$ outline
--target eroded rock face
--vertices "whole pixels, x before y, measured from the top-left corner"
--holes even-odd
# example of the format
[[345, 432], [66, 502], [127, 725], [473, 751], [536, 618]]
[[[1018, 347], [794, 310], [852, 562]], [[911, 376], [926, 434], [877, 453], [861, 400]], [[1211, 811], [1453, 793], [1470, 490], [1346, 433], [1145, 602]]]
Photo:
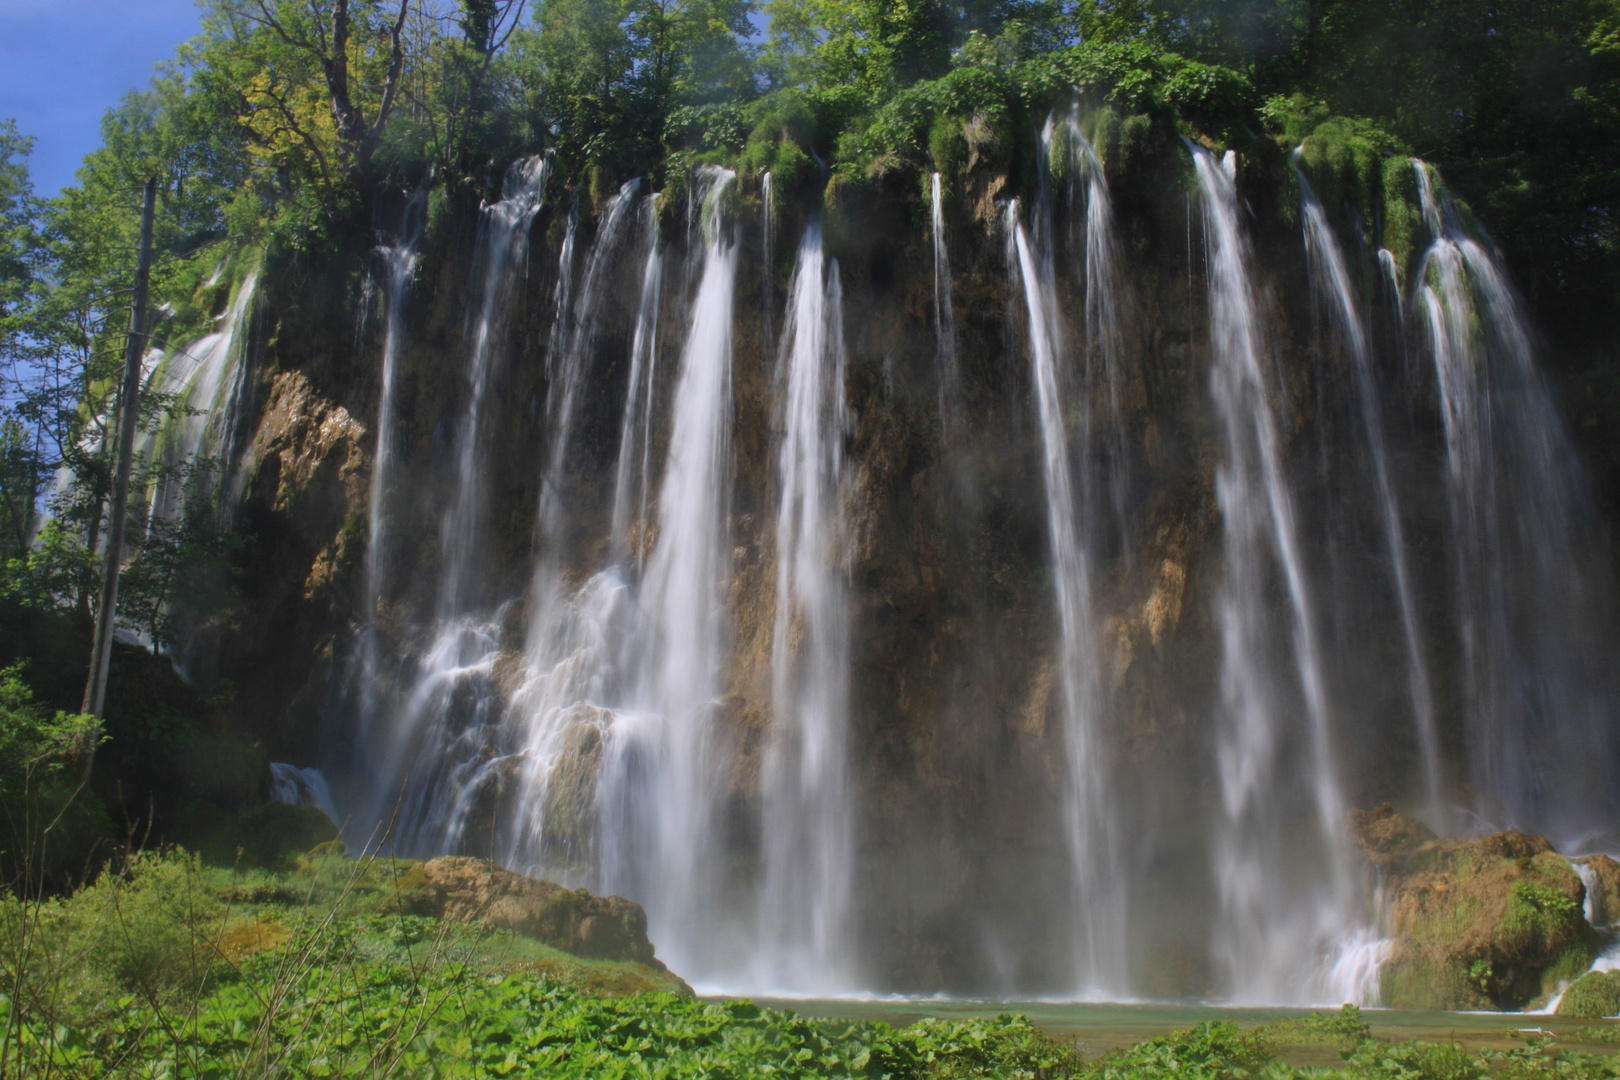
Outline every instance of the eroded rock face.
[[1383, 972], [1383, 1004], [1400, 1007], [1459, 1009], [1487, 1008], [1518, 1009], [1544, 997], [1587, 970], [1597, 952], [1598, 937], [1583, 915], [1585, 887], [1570, 863], [1541, 836], [1505, 831], [1466, 841], [1440, 839], [1418, 820], [1395, 812], [1387, 803], [1377, 809], [1352, 813], [1352, 826], [1383, 887], [1385, 918], [1397, 944]]
[[661, 971], [666, 970], [648, 937], [646, 912], [638, 903], [616, 896], [598, 896], [507, 871], [481, 860], [463, 857], [439, 857], [420, 864], [403, 881], [406, 889], [404, 900], [408, 913], [459, 922], [478, 922], [524, 935], [583, 958], [636, 961]]

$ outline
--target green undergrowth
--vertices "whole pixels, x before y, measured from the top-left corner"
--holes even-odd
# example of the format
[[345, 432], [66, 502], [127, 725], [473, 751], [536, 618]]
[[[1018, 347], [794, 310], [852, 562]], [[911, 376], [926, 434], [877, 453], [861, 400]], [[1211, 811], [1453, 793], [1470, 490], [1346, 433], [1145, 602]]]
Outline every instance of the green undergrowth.
[[[285, 1077], [452, 1078], [542, 1077], [641, 1078], [844, 1077], [1123, 1080], [1279, 1080], [1331, 1076], [1369, 1080], [1461, 1080], [1620, 1077], [1620, 1061], [1561, 1051], [1539, 1040], [1507, 1053], [1472, 1053], [1456, 1045], [1377, 1041], [1357, 1009], [1290, 1019], [1250, 1031], [1215, 1021], [1093, 1058], [1045, 1035], [1021, 1016], [921, 1022], [900, 1029], [878, 1022], [807, 1018], [743, 1001], [708, 1002], [675, 992], [679, 980], [639, 964], [584, 960], [510, 932], [405, 914], [417, 871], [410, 860], [347, 858], [332, 841], [276, 870], [212, 868], [195, 854], [177, 850], [136, 855], [106, 868], [94, 883], [65, 898], [0, 897], [0, 1080], [128, 1078], [188, 1080]], [[1288, 1060], [1294, 1048], [1331, 1048], [1341, 1060], [1337, 1068], [1302, 1067]]]

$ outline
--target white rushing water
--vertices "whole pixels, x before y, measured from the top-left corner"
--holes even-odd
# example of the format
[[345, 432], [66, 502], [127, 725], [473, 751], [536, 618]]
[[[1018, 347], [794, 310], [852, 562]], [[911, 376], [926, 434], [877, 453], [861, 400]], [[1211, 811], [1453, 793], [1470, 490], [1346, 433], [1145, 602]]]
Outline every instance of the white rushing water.
[[722, 771], [713, 718], [721, 695], [720, 671], [729, 637], [724, 605], [730, 562], [728, 518], [731, 486], [732, 344], [736, 248], [729, 235], [726, 199], [734, 173], [708, 168], [701, 173], [700, 225], [703, 234], [704, 260], [674, 387], [667, 459], [657, 505], [658, 538], [648, 558], [639, 598], [644, 621], [634, 658], [627, 705], [608, 730], [597, 779], [603, 889], [640, 900], [648, 907], [651, 932], [677, 968], [700, 980], [715, 973], [712, 943], [723, 936], [725, 924], [718, 902], [718, 812]]
[[604, 294], [611, 284], [610, 276], [627, 232], [640, 183], [639, 178], [625, 182], [604, 209], [575, 298], [572, 287], [564, 284], [570, 274], [576, 222], [571, 222], [564, 245], [564, 260], [558, 287], [558, 306], [555, 326], [563, 331], [553, 334], [553, 352], [548, 353], [547, 429], [550, 435], [550, 448], [541, 485], [539, 520], [545, 560], [555, 564], [558, 553], [554, 549], [568, 514], [565, 496], [565, 471], [578, 408], [579, 394], [590, 365], [601, 328]]
[[1075, 496], [1060, 370], [1063, 344], [1048, 243], [1037, 250], [1020, 218], [1016, 199], [1007, 208], [1008, 259], [1024, 302], [1027, 319], [1031, 374], [1042, 441], [1051, 575], [1058, 618], [1057, 681], [1060, 689], [1066, 766], [1065, 811], [1071, 858], [1071, 927], [1074, 937], [1076, 990], [1085, 996], [1125, 993], [1125, 899], [1114, 831], [1114, 811], [1103, 758], [1105, 748], [1101, 732], [1103, 706], [1091, 592], [1091, 566]]
[[1405, 657], [1408, 695], [1421, 759], [1426, 807], [1439, 807], [1441, 796], [1440, 753], [1434, 714], [1432, 689], [1408, 564], [1407, 546], [1388, 460], [1388, 452], [1370, 348], [1361, 311], [1336, 238], [1321, 205], [1302, 170], [1295, 169], [1301, 191], [1301, 207], [1306, 250], [1315, 288], [1325, 298], [1334, 326], [1350, 353], [1360, 422], [1373, 480], [1373, 499], [1377, 505], [1391, 588], [1395, 596]]
[[191, 500], [208, 500], [217, 493], [217, 484], [227, 476], [229, 463], [221, 458], [232, 451], [243, 397], [248, 320], [257, 294], [258, 272], [255, 268], [236, 287], [226, 310], [216, 319], [216, 330], [162, 357], [146, 379], [146, 390], [173, 396], [174, 406], [164, 424], [139, 439], [137, 456], [151, 465], [149, 502], [154, 515], [171, 521], [180, 518]]
[[1594, 829], [1611, 828], [1619, 794], [1609, 769], [1615, 672], [1607, 647], [1611, 596], [1582, 464], [1534, 361], [1530, 333], [1519, 302], [1491, 250], [1466, 228], [1459, 212], [1436, 192], [1430, 168], [1414, 160], [1425, 221], [1433, 237], [1413, 280], [1413, 307], [1428, 333], [1446, 438], [1447, 473], [1467, 743], [1473, 786], [1495, 805], [1479, 809], [1499, 825], [1535, 830], [1567, 843]]
[[640, 570], [644, 548], [638, 536], [631, 554], [631, 526], [646, 522], [653, 435], [654, 402], [657, 383], [660, 340], [659, 320], [663, 291], [663, 254], [659, 247], [657, 195], [652, 195], [644, 203], [647, 255], [643, 270], [631, 354], [631, 364], [622, 419], [614, 487], [614, 507], [611, 529], [612, 557], [617, 564], [632, 563]]
[[1215, 921], [1214, 956], [1223, 969], [1226, 995], [1236, 1001], [1307, 1002], [1319, 999], [1311, 984], [1361, 929], [1344, 828], [1346, 808], [1336, 770], [1330, 716], [1311, 600], [1266, 372], [1266, 344], [1250, 279], [1250, 253], [1237, 194], [1235, 154], [1218, 162], [1203, 148], [1192, 146], [1204, 209], [1209, 268], [1211, 384], [1224, 450], [1215, 474], [1216, 494], [1225, 529], [1224, 575], [1215, 601], [1221, 645], [1221, 701], [1216, 751], [1223, 815], [1215, 822], [1211, 857], [1221, 906]]
[[773, 716], [763, 764], [763, 867], [756, 966], [761, 987], [819, 993], [840, 992], [859, 986], [849, 945], [855, 807], [849, 782], [850, 632], [848, 605], [845, 442], [851, 433], [851, 418], [845, 402], [842, 298], [837, 263], [824, 260], [820, 225], [812, 220], [801, 243], [790, 291], [779, 364], [777, 482], [780, 492], [776, 531], [777, 574], [775, 619], [772, 638]]
[[542, 204], [550, 158], [539, 156], [516, 163], [507, 175], [502, 199], [483, 210], [477, 256], [481, 294], [469, 337], [463, 399], [454, 445], [455, 493], [442, 518], [437, 621], [392, 714], [359, 749], [367, 789], [356, 838], [385, 845], [403, 853], [434, 853], [457, 848], [478, 790], [476, 784], [492, 724], [498, 719], [493, 674], [499, 651], [499, 613], [479, 611], [487, 444], [482, 417], [511, 305], [508, 298], [526, 263], [529, 229]]

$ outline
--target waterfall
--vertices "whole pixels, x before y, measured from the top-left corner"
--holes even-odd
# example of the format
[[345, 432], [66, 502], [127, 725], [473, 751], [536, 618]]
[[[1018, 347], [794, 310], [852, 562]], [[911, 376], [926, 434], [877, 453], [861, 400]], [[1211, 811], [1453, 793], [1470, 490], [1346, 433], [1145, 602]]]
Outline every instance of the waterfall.
[[1497, 825], [1542, 831], [1577, 847], [1587, 832], [1612, 821], [1617, 802], [1610, 766], [1615, 739], [1609, 585], [1585, 472], [1534, 362], [1529, 334], [1518, 300], [1490, 250], [1465, 229], [1459, 211], [1437, 196], [1428, 167], [1414, 161], [1424, 217], [1433, 239], [1413, 279], [1414, 305], [1427, 329], [1445, 429], [1453, 561], [1463, 674], [1463, 706], [1473, 786], [1488, 803], [1478, 811]]
[[[1099, 448], [1108, 500], [1105, 506], [1089, 489], [1095, 487], [1091, 467], [1083, 472], [1083, 505], [1090, 516], [1109, 514], [1122, 551], [1128, 550], [1127, 532], [1129, 521], [1127, 507], [1128, 469], [1121, 399], [1123, 348], [1119, 302], [1121, 262], [1111, 197], [1102, 163], [1082, 131], [1077, 111], [1071, 113], [1066, 126], [1074, 174], [1083, 175], [1086, 182], [1084, 263], [1086, 388], [1101, 386], [1107, 398]], [[1086, 443], [1090, 443], [1093, 408], [1089, 402], [1084, 414]]]
[[1421, 758], [1427, 806], [1438, 807], [1441, 792], [1440, 757], [1430, 680], [1407, 561], [1407, 548], [1387, 458], [1387, 448], [1367, 335], [1341, 251], [1321, 205], [1303, 172], [1296, 169], [1300, 190], [1305, 246], [1315, 288], [1326, 300], [1335, 326], [1351, 355], [1356, 400], [1371, 471], [1387, 558], [1387, 567], [1398, 608], [1407, 670], [1407, 689]]
[[615, 492], [611, 537], [615, 562], [634, 562], [639, 569], [644, 546], [639, 536], [634, 544], [635, 558], [629, 558], [631, 522], [645, 523], [651, 450], [653, 406], [657, 376], [659, 342], [658, 319], [662, 298], [663, 257], [658, 244], [657, 195], [649, 196], [644, 205], [647, 250], [631, 352], [631, 362], [615, 472]]
[[775, 197], [773, 172], [767, 171], [761, 176], [762, 226], [761, 230], [762, 246], [762, 310], [765, 342], [771, 342], [775, 339], [773, 313], [775, 298], [774, 291], [775, 271], [774, 254], [775, 232]]
[[375, 449], [368, 499], [369, 529], [364, 575], [365, 587], [365, 618], [369, 621], [376, 617], [386, 571], [387, 521], [385, 506], [397, 460], [397, 369], [405, 338], [405, 296], [412, 281], [417, 259], [416, 245], [421, 235], [426, 188], [408, 202], [400, 231], [376, 250], [384, 268], [386, 313]]
[[763, 877], [757, 962], [763, 987], [845, 991], [851, 984], [850, 916], [855, 810], [847, 774], [851, 630], [848, 610], [845, 440], [851, 435], [851, 417], [845, 404], [842, 299], [837, 263], [824, 261], [820, 224], [812, 220], [801, 243], [790, 291], [780, 359], [776, 613], [772, 641], [774, 715], [763, 767]]
[[1068, 833], [1074, 893], [1076, 971], [1080, 990], [1088, 994], [1122, 992], [1125, 982], [1124, 930], [1125, 901], [1101, 731], [1102, 693], [1091, 603], [1091, 569], [1076, 502], [1059, 368], [1063, 340], [1048, 245], [1036, 251], [1020, 218], [1017, 200], [1007, 203], [1008, 260], [1026, 308], [1031, 369], [1042, 441], [1052, 582], [1059, 621], [1058, 666], [1067, 770], [1065, 825]]
[[550, 158], [538, 155], [515, 164], [508, 173], [502, 200], [484, 210], [481, 228], [479, 260], [483, 266], [480, 307], [473, 330], [466, 371], [466, 402], [455, 444], [456, 479], [455, 500], [443, 523], [440, 608], [443, 616], [461, 615], [467, 602], [468, 577], [479, 556], [483, 510], [485, 435], [482, 419], [488, 387], [504, 337], [511, 289], [526, 261], [529, 228], [542, 203]]
[[938, 365], [938, 412], [943, 442], [947, 448], [954, 448], [962, 438], [965, 419], [957, 333], [952, 300], [952, 280], [945, 231], [941, 178], [937, 171], [931, 174], [931, 224], [934, 274], [933, 313]]
[[400, 230], [380, 243], [375, 252], [384, 269], [385, 321], [375, 448], [368, 495], [368, 538], [363, 571], [363, 605], [351, 676], [358, 679], [358, 738], [363, 742], [375, 737], [374, 729], [382, 698], [380, 623], [387, 570], [388, 523], [387, 504], [397, 466], [397, 369], [405, 341], [406, 296], [415, 273], [418, 243], [424, 223], [427, 188], [426, 184], [406, 203]]
[[[564, 261], [558, 286], [558, 306], [555, 328], [562, 328], [561, 336], [554, 333], [555, 351], [548, 353], [549, 380], [547, 418], [551, 444], [540, 494], [540, 527], [543, 540], [558, 543], [567, 514], [564, 498], [568, 449], [573, 429], [580, 387], [598, 339], [602, 297], [639, 188], [639, 178], [624, 183], [605, 208], [575, 300], [568, 280], [576, 222], [571, 220], [564, 246]], [[545, 560], [555, 564], [559, 553], [547, 550]]]
[[[1347, 931], [1354, 932], [1357, 892], [1351, 877], [1345, 832], [1345, 806], [1333, 761], [1332, 731], [1314, 619], [1290, 493], [1284, 478], [1281, 443], [1265, 376], [1266, 348], [1249, 274], [1250, 255], [1235, 184], [1236, 160], [1231, 151], [1220, 164], [1204, 149], [1192, 146], [1205, 213], [1209, 259], [1211, 386], [1225, 448], [1214, 481], [1225, 528], [1224, 576], [1215, 602], [1221, 646], [1221, 697], [1216, 747], [1223, 816], [1214, 824], [1213, 865], [1219, 895], [1214, 956], [1224, 967], [1228, 994], [1236, 1000], [1281, 1002], [1311, 1000], [1310, 981]], [[1272, 597], [1280, 592], [1286, 635], [1272, 635], [1279, 618]]]
[[245, 374], [246, 335], [242, 334], [257, 293], [258, 272], [254, 269], [237, 287], [214, 332], [163, 356], [144, 382], [148, 389], [172, 395], [177, 404], [161, 427], [142, 438], [137, 453], [152, 468], [150, 502], [152, 516], [174, 520], [219, 493], [216, 486], [229, 472], [220, 457], [232, 450], [239, 418]]
[[539, 155], [516, 163], [508, 172], [502, 200], [483, 209], [477, 256], [482, 290], [467, 352], [465, 397], [454, 443], [455, 495], [442, 517], [440, 583], [433, 637], [418, 659], [392, 723], [364, 742], [360, 771], [369, 790], [360, 824], [372, 830], [367, 842], [386, 843], [402, 853], [438, 853], [459, 848], [464, 828], [488, 773], [487, 749], [498, 713], [492, 675], [499, 652], [499, 619], [477, 613], [472, 589], [482, 553], [483, 483], [488, 448], [482, 421], [486, 395], [504, 337], [511, 291], [526, 263], [529, 228], [541, 207], [550, 159]]
[[700, 224], [704, 239], [703, 263], [672, 399], [672, 426], [657, 512], [658, 535], [639, 594], [645, 625], [634, 658], [629, 707], [618, 714], [607, 734], [597, 778], [603, 888], [647, 903], [653, 936], [669, 954], [674, 967], [699, 978], [713, 973], [712, 946], [726, 923], [717, 907], [716, 817], [723, 771], [713, 723], [721, 692], [720, 671], [728, 641], [723, 592], [730, 566], [728, 518], [731, 491], [732, 345], [736, 249], [728, 234], [726, 196], [734, 173], [709, 167], [700, 171]]

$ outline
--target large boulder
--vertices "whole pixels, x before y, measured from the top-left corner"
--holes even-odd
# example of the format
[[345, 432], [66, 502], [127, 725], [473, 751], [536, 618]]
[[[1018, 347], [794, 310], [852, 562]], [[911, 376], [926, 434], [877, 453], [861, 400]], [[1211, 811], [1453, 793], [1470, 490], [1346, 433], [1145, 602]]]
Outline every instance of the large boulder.
[[1469, 841], [1440, 839], [1415, 819], [1397, 813], [1387, 805], [1353, 814], [1353, 827], [1366, 855], [1380, 875], [1387, 928], [1396, 941], [1382, 975], [1383, 1004], [1400, 1007], [1452, 1009], [1520, 1009], [1580, 976], [1591, 966], [1600, 940], [1584, 916], [1585, 887], [1570, 862], [1540, 836], [1506, 831]]
[[551, 882], [523, 876], [478, 859], [446, 856], [419, 863], [402, 880], [402, 897], [407, 913], [460, 922], [477, 922], [518, 933], [583, 958], [634, 961], [661, 971], [666, 970], [648, 937], [646, 912], [638, 903], [616, 896], [594, 896], [583, 889], [570, 890]]

